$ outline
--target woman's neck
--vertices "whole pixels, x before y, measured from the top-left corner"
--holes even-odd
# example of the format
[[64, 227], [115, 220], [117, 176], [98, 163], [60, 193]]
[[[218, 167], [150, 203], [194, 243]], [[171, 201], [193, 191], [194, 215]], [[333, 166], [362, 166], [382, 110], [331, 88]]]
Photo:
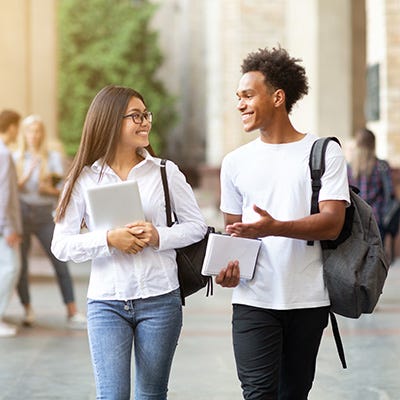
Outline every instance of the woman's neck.
[[123, 180], [126, 180], [132, 168], [141, 162], [144, 158], [135, 152], [134, 154], [128, 157], [124, 156], [116, 156], [110, 164], [111, 169]]

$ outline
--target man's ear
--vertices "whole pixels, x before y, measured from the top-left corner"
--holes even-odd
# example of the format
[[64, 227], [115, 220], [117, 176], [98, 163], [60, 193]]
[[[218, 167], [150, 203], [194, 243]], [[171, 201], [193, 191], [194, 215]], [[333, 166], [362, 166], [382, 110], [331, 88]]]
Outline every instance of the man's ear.
[[275, 107], [279, 107], [283, 105], [284, 107], [286, 99], [284, 90], [281, 89], [277, 89], [274, 93], [274, 103]]

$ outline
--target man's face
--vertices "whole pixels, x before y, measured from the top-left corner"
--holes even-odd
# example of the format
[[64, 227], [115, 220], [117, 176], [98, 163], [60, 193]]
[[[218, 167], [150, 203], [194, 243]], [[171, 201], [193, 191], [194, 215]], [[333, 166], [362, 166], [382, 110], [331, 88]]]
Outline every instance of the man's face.
[[265, 83], [264, 75], [258, 71], [252, 71], [244, 74], [239, 82], [239, 86], [236, 93], [238, 100], [237, 109], [241, 112], [243, 127], [246, 132], [250, 132], [257, 129], [266, 129], [270, 123], [274, 112], [274, 97]]

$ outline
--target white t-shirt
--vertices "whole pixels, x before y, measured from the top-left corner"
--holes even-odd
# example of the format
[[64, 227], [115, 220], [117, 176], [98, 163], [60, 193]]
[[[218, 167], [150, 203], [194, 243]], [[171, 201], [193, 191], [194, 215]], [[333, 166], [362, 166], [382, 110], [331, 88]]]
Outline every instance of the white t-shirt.
[[[221, 171], [221, 210], [225, 213], [242, 215], [242, 222], [253, 222], [259, 220], [259, 215], [252, 210], [254, 204], [267, 211], [277, 220], [295, 220], [310, 215], [312, 189], [309, 165], [309, 156], [313, 142], [318, 138], [314, 135], [308, 134], [300, 141], [282, 144], [270, 144], [262, 142], [259, 138], [229, 153], [223, 160]], [[258, 307], [283, 310], [326, 306], [330, 304], [327, 291], [323, 282], [321, 250], [318, 240], [313, 246], [307, 246], [307, 241], [283, 237], [264, 237], [253, 280], [241, 280], [239, 286], [234, 289], [232, 303], [245, 304]], [[344, 200], [349, 202], [349, 193], [347, 177], [346, 162], [339, 145], [330, 141], [326, 153], [326, 169], [322, 179], [319, 201], [328, 200]]]

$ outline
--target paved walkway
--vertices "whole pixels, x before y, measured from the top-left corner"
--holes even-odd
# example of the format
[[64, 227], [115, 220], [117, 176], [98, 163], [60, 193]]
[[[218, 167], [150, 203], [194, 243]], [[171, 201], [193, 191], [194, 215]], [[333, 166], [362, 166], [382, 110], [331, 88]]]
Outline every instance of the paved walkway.
[[[71, 331], [67, 329], [65, 312], [59, 291], [52, 274], [52, 267], [41, 256], [32, 257], [32, 302], [37, 315], [37, 324], [32, 328], [21, 327], [17, 337], [0, 339], [0, 400], [58, 400], [95, 400], [95, 393], [87, 340], [86, 331]], [[309, 400], [400, 400], [400, 259], [392, 267], [377, 311], [358, 320], [339, 318], [339, 322], [349, 367], [346, 371], [342, 369], [336, 351], [330, 328], [325, 331], [318, 360], [316, 380]], [[174, 361], [170, 383], [169, 400], [241, 400], [241, 393], [234, 366], [230, 330], [230, 290], [216, 287], [214, 297], [206, 298], [202, 292], [189, 297], [184, 312], [184, 327]], [[89, 270], [89, 264], [71, 264], [71, 270], [74, 278], [77, 301], [81, 310], [85, 311], [85, 299]], [[19, 324], [23, 313], [15, 295], [7, 312], [7, 320]], [[206, 214], [211, 218], [212, 210], [206, 210]]]

